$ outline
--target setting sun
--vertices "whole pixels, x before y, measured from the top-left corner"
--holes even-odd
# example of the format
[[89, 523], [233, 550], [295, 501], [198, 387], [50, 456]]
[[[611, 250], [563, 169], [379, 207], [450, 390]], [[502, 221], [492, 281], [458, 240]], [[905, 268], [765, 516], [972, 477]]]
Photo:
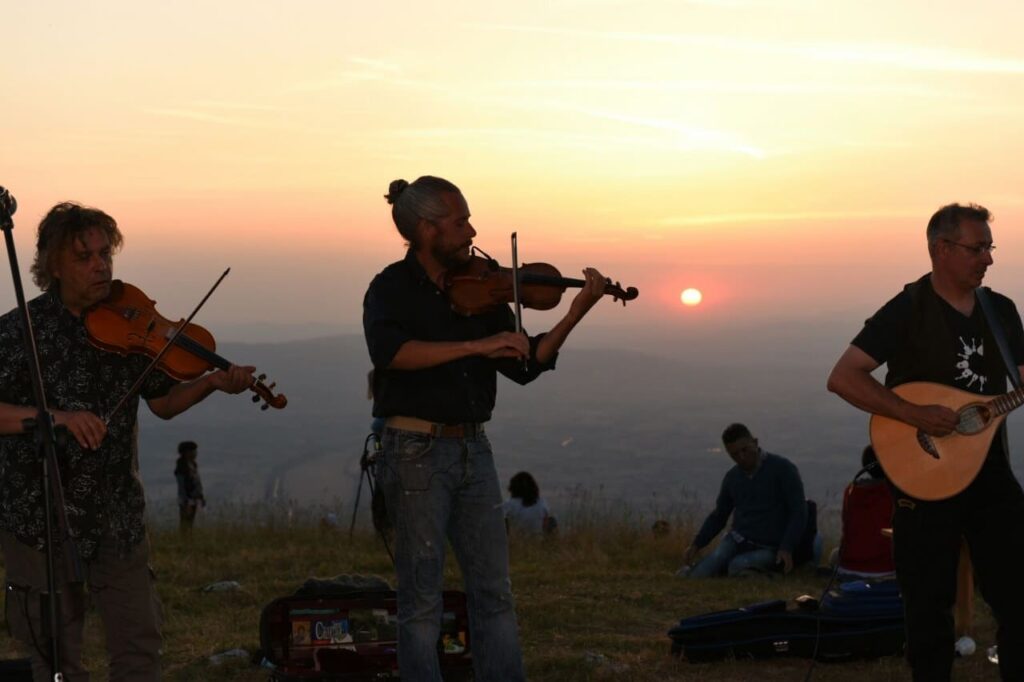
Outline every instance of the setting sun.
[[701, 303], [703, 297], [700, 290], [693, 288], [687, 288], [681, 292], [680, 299], [683, 304], [689, 306], [695, 306]]

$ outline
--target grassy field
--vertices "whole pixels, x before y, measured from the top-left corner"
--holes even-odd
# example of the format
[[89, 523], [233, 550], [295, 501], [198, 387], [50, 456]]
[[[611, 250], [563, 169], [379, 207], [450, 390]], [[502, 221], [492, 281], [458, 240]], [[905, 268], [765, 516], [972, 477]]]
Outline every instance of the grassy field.
[[[559, 537], [541, 541], [512, 538], [512, 571], [525, 658], [530, 680], [572, 681], [596, 680], [647, 681], [676, 680], [803, 680], [810, 662], [800, 659], [751, 662], [736, 661], [695, 665], [670, 658], [666, 631], [681, 617], [771, 599], [788, 599], [804, 593], [818, 595], [826, 581], [807, 568], [785, 578], [685, 581], [672, 576], [689, 536], [684, 527], [660, 538], [625, 523], [578, 524], [564, 529]], [[258, 620], [261, 607], [275, 597], [291, 593], [310, 576], [328, 577], [343, 573], [377, 574], [392, 582], [394, 576], [384, 547], [369, 531], [358, 532], [353, 540], [337, 528], [321, 529], [314, 521], [241, 515], [246, 521], [203, 519], [189, 542], [182, 539], [174, 528], [153, 531], [154, 566], [165, 611], [164, 677], [171, 680], [267, 680], [268, 673], [241, 659], [213, 666], [210, 655], [233, 648], [259, 649]], [[813, 680], [910, 680], [903, 659], [893, 658], [872, 662], [817, 665]], [[955, 680], [997, 680], [997, 670], [981, 653], [994, 641], [991, 617], [979, 601], [975, 638], [980, 652], [955, 664]], [[87, 625], [87, 661], [99, 680], [107, 677], [99, 624], [93, 612]], [[203, 594], [200, 587], [221, 580], [239, 581], [242, 591]], [[5, 658], [17, 654], [5, 628], [0, 634], [0, 652]], [[446, 572], [449, 586], [459, 588], [458, 570], [451, 559]]]

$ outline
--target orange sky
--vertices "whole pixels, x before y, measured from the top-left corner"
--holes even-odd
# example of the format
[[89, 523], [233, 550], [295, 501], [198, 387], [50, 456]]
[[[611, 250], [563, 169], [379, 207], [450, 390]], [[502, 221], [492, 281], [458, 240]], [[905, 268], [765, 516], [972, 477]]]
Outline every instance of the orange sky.
[[[67, 198], [103, 208], [119, 219], [127, 239], [115, 273], [147, 290], [167, 316], [185, 315], [225, 266], [233, 273], [198, 319], [206, 325], [328, 323], [355, 330], [369, 277], [403, 252], [382, 197], [391, 179], [437, 173], [461, 185], [473, 212], [481, 247], [507, 262], [509, 232], [518, 230], [521, 261], [546, 260], [573, 277], [588, 263], [642, 292], [627, 312], [601, 308], [594, 313], [606, 325], [646, 324], [670, 315], [698, 325], [735, 317], [854, 311], [851, 329], [899, 285], [927, 269], [922, 230], [932, 210], [949, 201], [977, 201], [994, 210], [997, 253], [988, 283], [1019, 299], [1024, 295], [1024, 196], [1021, 191], [1024, 49], [1016, 35], [1024, 10], [1013, 3], [936, 1], [880, 2], [721, 0], [642, 2], [551, 0], [490, 6], [486, 3], [186, 2], [15, 3], [6, 9], [0, 61], [4, 82], [0, 182], [20, 199], [15, 233], [24, 270], [30, 261], [34, 226], [51, 205]], [[705, 293], [701, 307], [681, 307], [678, 292], [693, 285]], [[14, 303], [9, 284], [0, 288], [4, 306]]]

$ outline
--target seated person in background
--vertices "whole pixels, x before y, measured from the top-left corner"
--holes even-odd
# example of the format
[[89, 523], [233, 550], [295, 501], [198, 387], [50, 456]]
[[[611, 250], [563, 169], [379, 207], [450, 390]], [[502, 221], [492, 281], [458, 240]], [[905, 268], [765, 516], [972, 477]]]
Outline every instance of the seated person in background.
[[831, 563], [839, 562], [838, 573], [860, 577], [876, 577], [893, 575], [895, 571], [891, 535], [883, 535], [882, 530], [892, 526], [893, 501], [891, 491], [872, 446], [868, 445], [862, 452], [862, 468], [870, 474], [868, 478], [856, 480], [845, 489], [842, 511], [842, 536], [839, 549], [834, 551]]
[[540, 497], [538, 485], [532, 475], [527, 472], [519, 472], [512, 477], [508, 488], [511, 498], [503, 504], [507, 530], [536, 534], [551, 532], [556, 528], [554, 517], [550, 516], [546, 502]]
[[[807, 519], [807, 504], [801, 479], [796, 466], [783, 457], [763, 451], [746, 426], [736, 423], [726, 428], [722, 436], [723, 444], [735, 464], [724, 477], [714, 510], [708, 516], [684, 556], [685, 565], [676, 573], [682, 577], [709, 577], [727, 574], [731, 576], [747, 571], [771, 571], [779, 563], [786, 574], [793, 569], [793, 551], [804, 532]], [[730, 515], [733, 519], [732, 527], [713, 552], [691, 567], [691, 563], [699, 551], [710, 543], [725, 527]]]

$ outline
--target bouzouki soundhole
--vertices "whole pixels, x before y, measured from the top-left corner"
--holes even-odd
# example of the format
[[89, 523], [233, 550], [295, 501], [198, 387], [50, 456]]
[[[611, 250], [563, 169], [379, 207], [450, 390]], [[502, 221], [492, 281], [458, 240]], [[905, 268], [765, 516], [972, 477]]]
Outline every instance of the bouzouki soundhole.
[[939, 452], [938, 452], [930, 435], [919, 429], [917, 431], [917, 439], [920, 446], [923, 450], [931, 456], [936, 459], [940, 458]]

